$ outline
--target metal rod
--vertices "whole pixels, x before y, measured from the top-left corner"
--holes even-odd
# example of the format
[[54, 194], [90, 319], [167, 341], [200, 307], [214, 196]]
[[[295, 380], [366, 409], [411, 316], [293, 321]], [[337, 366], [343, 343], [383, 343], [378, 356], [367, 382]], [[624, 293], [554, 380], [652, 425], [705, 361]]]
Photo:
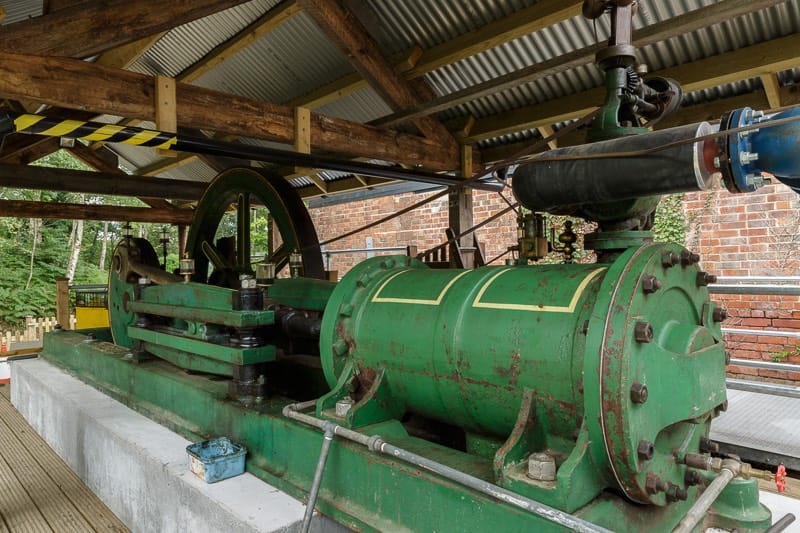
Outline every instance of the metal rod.
[[332, 427], [328, 427], [324, 432], [323, 442], [315, 473], [310, 491], [308, 500], [301, 529], [301, 533], [308, 533], [310, 528], [311, 522], [325, 467], [330, 448], [334, 435]]
[[717, 284], [726, 284], [723, 282], [734, 282], [736, 283], [741, 282], [764, 283], [800, 283], [800, 276], [717, 276]]
[[389, 247], [367, 248], [359, 248], [337, 249], [326, 249], [322, 250], [322, 253], [327, 254], [360, 253], [363, 252], [378, 252], [401, 251], [406, 251], [408, 247], [402, 246], [404, 247]]
[[765, 533], [779, 533], [785, 530], [791, 524], [795, 521], [795, 515], [791, 513], [788, 513], [779, 520], [774, 523]]
[[311, 407], [315, 402], [305, 402], [305, 404], [289, 404], [283, 410], [284, 416], [324, 430], [329, 424], [333, 426], [333, 433], [363, 445], [372, 451], [382, 453], [428, 470], [452, 481], [534, 514], [550, 521], [579, 532], [611, 533], [606, 529], [559, 510], [517, 494], [508, 490], [426, 458], [384, 442], [379, 436], [367, 436], [335, 424], [298, 412], [304, 406]]
[[690, 533], [705, 515], [708, 510], [723, 490], [736, 475], [732, 470], [723, 466], [719, 474], [706, 488], [678, 525], [673, 531], [673, 533]]
[[767, 285], [749, 284], [731, 284], [727, 285], [715, 284], [708, 285], [709, 293], [716, 294], [736, 294], [759, 295], [800, 295], [800, 286], [796, 285], [781, 285], [771, 284]]
[[726, 382], [728, 389], [745, 391], [800, 399], [800, 387], [754, 381], [729, 378]]
[[778, 337], [795, 338], [800, 339], [800, 332], [794, 332], [770, 330], [749, 329], [739, 328], [721, 328], [722, 333], [748, 335], [767, 336]]
[[[418, 170], [409, 170], [395, 167], [295, 152], [294, 151], [247, 145], [168, 133], [147, 129], [128, 126], [108, 136], [107, 141], [146, 146], [152, 146], [186, 152], [217, 156], [238, 158], [284, 165], [331, 170], [370, 176], [448, 186], [465, 185], [472, 188], [493, 191], [502, 190], [506, 185], [496, 180], [486, 181], [475, 179], [470, 180]], [[109, 129], [110, 125], [98, 122], [87, 121], [73, 124], [72, 129], [65, 133], [61, 130], [57, 135], [50, 132], [58, 129], [65, 121], [39, 115], [7, 112], [0, 114], [0, 122], [8, 131], [0, 131], [0, 135], [11, 132], [72, 138], [87, 138], [96, 141], [96, 136]], [[145, 142], [137, 141], [144, 137], [151, 140]]]
[[730, 360], [730, 365], [733, 365], [745, 367], [759, 368], [780, 371], [800, 372], [800, 365], [797, 365], [789, 363], [779, 363], [760, 360], [741, 359], [736, 358]]

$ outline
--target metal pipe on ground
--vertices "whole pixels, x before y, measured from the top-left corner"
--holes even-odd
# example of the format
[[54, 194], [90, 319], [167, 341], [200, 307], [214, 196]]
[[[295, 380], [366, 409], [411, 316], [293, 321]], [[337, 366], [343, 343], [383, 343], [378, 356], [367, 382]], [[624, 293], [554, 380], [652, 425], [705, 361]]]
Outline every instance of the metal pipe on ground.
[[610, 531], [569, 514], [530, 499], [460, 471], [384, 442], [380, 436], [367, 436], [336, 424], [299, 412], [315, 405], [316, 400], [284, 406], [283, 415], [289, 418], [323, 430], [331, 423], [334, 434], [360, 444], [377, 453], [381, 453], [414, 465], [509, 504], [575, 531], [589, 533], [610, 533]]
[[324, 432], [323, 442], [314, 477], [312, 483], [301, 529], [301, 533], [308, 533], [310, 528], [312, 518], [321, 483], [331, 444], [334, 436], [332, 423], [328, 423]]
[[747, 380], [731, 379], [727, 379], [726, 382], [728, 389], [745, 391], [800, 399], [800, 387], [761, 382], [756, 382]]
[[710, 294], [735, 294], [758, 295], [800, 295], [800, 286], [794, 285], [762, 284], [712, 284], [708, 286]]
[[785, 530], [790, 525], [795, 521], [795, 515], [791, 513], [788, 513], [779, 520], [774, 523], [765, 533], [779, 533]]

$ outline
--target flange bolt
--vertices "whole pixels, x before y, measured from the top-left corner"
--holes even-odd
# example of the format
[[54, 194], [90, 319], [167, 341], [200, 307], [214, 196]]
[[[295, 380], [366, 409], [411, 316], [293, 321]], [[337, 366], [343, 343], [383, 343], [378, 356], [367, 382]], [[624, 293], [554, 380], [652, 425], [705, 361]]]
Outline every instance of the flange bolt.
[[638, 382], [634, 382], [631, 386], [630, 392], [631, 400], [635, 403], [642, 404], [646, 402], [648, 397], [648, 391], [647, 386]]
[[685, 249], [680, 256], [680, 261], [682, 266], [689, 266], [698, 263], [700, 260], [700, 255], [696, 253], [691, 252]]
[[662, 283], [659, 279], [652, 275], [643, 275], [642, 278], [642, 289], [645, 294], [651, 294], [657, 291], [662, 287]]
[[637, 322], [634, 327], [634, 337], [637, 342], [644, 343], [648, 343], [652, 341], [654, 336], [653, 328], [651, 324], [647, 322]]
[[654, 444], [650, 441], [642, 439], [638, 444], [637, 449], [637, 455], [640, 460], [651, 460], [654, 455]]
[[715, 308], [712, 313], [712, 318], [714, 322], [721, 322], [727, 319], [727, 313], [726, 309], [722, 308]]
[[660, 492], [664, 492], [668, 489], [669, 485], [665, 482], [655, 475], [649, 473], [646, 478], [645, 487], [648, 494], [655, 494]]
[[699, 287], [706, 286], [717, 282], [717, 276], [706, 272], [697, 272], [696, 281], [696, 285]]
[[691, 470], [687, 469], [684, 480], [687, 486], [692, 486], [701, 484], [703, 481], [703, 476], [696, 470]]
[[669, 268], [678, 264], [681, 262], [681, 258], [676, 254], [672, 252], [667, 253], [662, 255], [661, 262], [663, 267]]
[[539, 481], [552, 481], [556, 480], [556, 466], [554, 457], [546, 453], [534, 453], [529, 456], [528, 463], [528, 469], [527, 476], [531, 479]]
[[671, 483], [666, 493], [666, 497], [668, 501], [684, 501], [688, 498], [688, 494], [686, 490]]
[[699, 448], [701, 452], [706, 453], [719, 453], [720, 447], [718, 443], [707, 438], [707, 437], [702, 436], [699, 441]]

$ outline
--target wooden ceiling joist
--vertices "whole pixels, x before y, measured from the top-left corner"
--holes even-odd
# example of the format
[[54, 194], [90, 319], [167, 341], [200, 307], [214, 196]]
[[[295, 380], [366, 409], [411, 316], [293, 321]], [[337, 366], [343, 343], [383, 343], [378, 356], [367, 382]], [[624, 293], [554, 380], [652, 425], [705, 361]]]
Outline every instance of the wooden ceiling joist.
[[102, 2], [86, 2], [48, 14], [5, 26], [0, 34], [0, 49], [11, 51], [23, 50], [32, 54], [86, 58], [235, 6], [242, 3], [238, 0], [174, 0], [159, 3], [156, 7], [151, 0], [106, 0]]
[[167, 224], [186, 225], [191, 223], [193, 211], [186, 209], [160, 209], [122, 206], [44, 202], [31, 201], [0, 200], [0, 217], [60, 219], [65, 220], [90, 220], [157, 223]]
[[[788, 36], [767, 41], [726, 53], [655, 72], [650, 74], [676, 79], [686, 92], [692, 92], [760, 76], [764, 74], [792, 68], [800, 64], [800, 34], [793, 34]], [[465, 141], [472, 143], [510, 133], [581, 117], [599, 106], [604, 101], [605, 89], [601, 87], [554, 100], [510, 111], [478, 120]]]
[[[407, 65], [400, 61], [395, 64], [395, 69], [406, 79], [414, 79], [434, 70], [523, 36], [532, 33], [580, 14], [582, 0], [542, 0], [535, 4], [465, 34], [423, 51], [414, 65]], [[367, 83], [357, 72], [343, 77], [297, 99], [290, 101], [287, 105], [301, 105], [313, 108], [319, 107], [366, 87]], [[410, 54], [400, 54], [405, 57]]]
[[[392, 109], [399, 110], [405, 109], [420, 102], [418, 96], [407, 81], [396, 73], [393, 68], [383, 56], [377, 43], [370, 35], [358, 19], [338, 0], [298, 0], [299, 4], [333, 43], [348, 59], [353, 67], [367, 80], [369, 84]], [[439, 121], [430, 117], [422, 117], [413, 121], [415, 125], [427, 138], [437, 141], [451, 150], [457, 149], [457, 143], [453, 137]]]
[[145, 190], [149, 199], [168, 199], [194, 201], [199, 200], [207, 185], [203, 183], [102, 172], [68, 170], [37, 166], [0, 164], [0, 186], [24, 189], [57, 191], [130, 197], [140, 197]]
[[[413, 108], [373, 121], [372, 125], [387, 126], [410, 120], [417, 117], [431, 115], [470, 101], [481, 98], [575, 68], [593, 63], [595, 54], [605, 44], [596, 44], [553, 58], [467, 88], [418, 105]], [[659, 23], [648, 26], [634, 32], [634, 42], [637, 47], [647, 46], [686, 33], [694, 31], [740, 16], [779, 4], [786, 0], [722, 0], [716, 3]]]
[[[66, 108], [79, 108], [95, 114], [108, 114], [153, 121], [155, 116], [154, 79], [147, 75], [95, 65], [71, 59], [0, 52], [0, 98], [25, 99]], [[177, 89], [179, 126], [213, 130], [238, 136], [258, 138], [291, 144], [294, 138], [294, 109], [240, 97], [179, 82]], [[434, 141], [417, 136], [381, 129], [336, 118], [312, 114], [312, 139], [316, 148], [338, 153], [382, 159], [403, 164], [419, 165], [436, 170], [450, 170], [458, 167], [458, 150], [449, 150]]]

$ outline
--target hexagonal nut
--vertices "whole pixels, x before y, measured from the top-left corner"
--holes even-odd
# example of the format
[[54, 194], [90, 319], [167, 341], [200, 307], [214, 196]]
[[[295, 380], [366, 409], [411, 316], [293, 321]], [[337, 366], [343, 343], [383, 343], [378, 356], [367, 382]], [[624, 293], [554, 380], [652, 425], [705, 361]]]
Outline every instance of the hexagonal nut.
[[706, 286], [717, 282], [717, 276], [706, 272], [701, 271], [697, 273], [696, 278], [696, 285], [699, 287]]
[[712, 318], [714, 322], [722, 322], [727, 319], [728, 315], [726, 309], [718, 307], [715, 307], [712, 313]]
[[640, 322], [635, 323], [634, 330], [634, 337], [637, 342], [643, 343], [647, 343], [652, 342], [654, 336], [654, 332], [653, 328], [651, 324], [647, 322]]
[[676, 254], [672, 252], [668, 252], [664, 254], [663, 253], [661, 261], [663, 267], [669, 268], [678, 264], [681, 262], [681, 257]]
[[697, 263], [701, 260], [699, 254], [691, 252], [685, 249], [680, 255], [680, 259], [681, 265], [686, 266], [692, 265]]
[[630, 390], [631, 400], [635, 403], [642, 404], [646, 402], [648, 397], [648, 391], [647, 386], [643, 384], [638, 382], [634, 382], [631, 386]]
[[647, 494], [654, 494], [666, 491], [668, 487], [667, 483], [663, 481], [658, 477], [654, 474], [648, 473], [646, 477], [645, 487]]
[[336, 416], [344, 418], [355, 403], [353, 399], [348, 396], [337, 401], [335, 405], [335, 412]]
[[654, 444], [650, 441], [643, 439], [638, 443], [637, 450], [637, 455], [640, 460], [651, 460], [654, 455]]
[[528, 469], [527, 476], [531, 479], [538, 481], [552, 481], [556, 480], [556, 468], [555, 459], [550, 455], [546, 453], [532, 453], [528, 460]]
[[662, 284], [660, 280], [654, 276], [649, 274], [647, 275], [643, 275], [641, 279], [642, 291], [646, 294], [650, 294], [655, 292], [661, 288]]

